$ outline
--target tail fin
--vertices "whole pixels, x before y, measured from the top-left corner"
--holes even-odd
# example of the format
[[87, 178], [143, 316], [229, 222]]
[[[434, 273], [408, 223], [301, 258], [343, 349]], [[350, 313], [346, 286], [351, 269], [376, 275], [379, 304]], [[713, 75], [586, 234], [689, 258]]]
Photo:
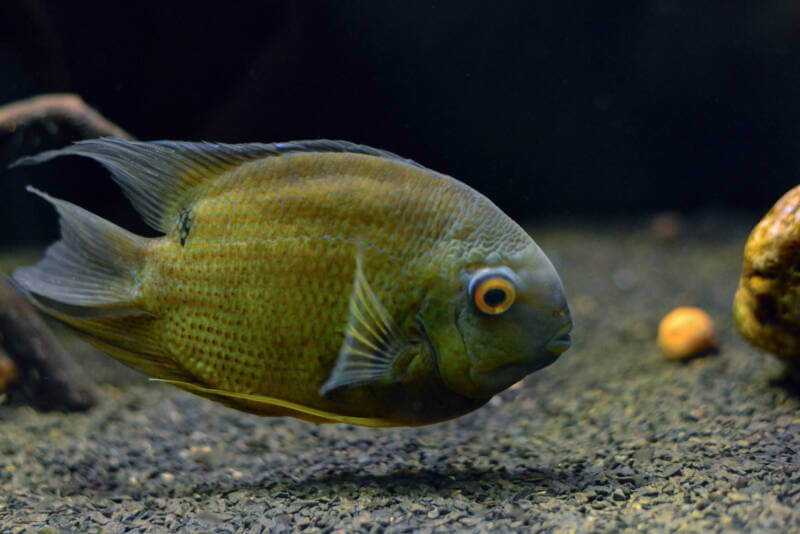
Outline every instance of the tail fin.
[[129, 232], [73, 204], [54, 198], [29, 186], [28, 190], [52, 204], [60, 215], [61, 239], [47, 250], [44, 258], [35, 266], [17, 269], [12, 276], [22, 292], [38, 309], [70, 326], [97, 348], [125, 364], [157, 379], [190, 382], [196, 379], [179, 364], [165, 355], [152, 329], [156, 316], [142, 308], [136, 292], [137, 277], [144, 260], [144, 252], [149, 240]]
[[135, 285], [137, 272], [142, 261], [147, 239], [129, 232], [71, 203], [54, 198], [29, 186], [29, 191], [51, 203], [60, 215], [61, 240], [49, 247], [43, 259], [36, 265], [19, 269], [14, 272], [13, 278], [45, 308], [50, 304], [56, 307], [78, 308], [99, 313], [120, 314], [135, 307]]

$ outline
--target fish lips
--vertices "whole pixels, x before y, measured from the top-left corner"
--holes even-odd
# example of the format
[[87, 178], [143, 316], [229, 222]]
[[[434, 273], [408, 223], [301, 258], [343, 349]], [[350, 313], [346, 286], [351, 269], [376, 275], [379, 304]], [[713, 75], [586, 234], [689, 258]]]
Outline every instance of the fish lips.
[[556, 358], [571, 347], [571, 337], [570, 333], [573, 327], [573, 323], [571, 319], [545, 344], [544, 350], [551, 353], [555, 354]]

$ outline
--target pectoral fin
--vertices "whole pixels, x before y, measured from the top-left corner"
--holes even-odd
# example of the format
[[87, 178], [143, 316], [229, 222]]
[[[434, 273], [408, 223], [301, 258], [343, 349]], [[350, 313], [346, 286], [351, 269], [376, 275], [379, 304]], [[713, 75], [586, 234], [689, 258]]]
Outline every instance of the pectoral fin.
[[396, 380], [395, 363], [400, 356], [418, 345], [418, 340], [403, 338], [390, 314], [385, 310], [370, 287], [363, 274], [361, 257], [358, 255], [353, 291], [349, 303], [349, 318], [345, 333], [345, 338], [335, 366], [329, 378], [318, 391], [323, 396], [340, 387], [370, 384], [390, 384]]

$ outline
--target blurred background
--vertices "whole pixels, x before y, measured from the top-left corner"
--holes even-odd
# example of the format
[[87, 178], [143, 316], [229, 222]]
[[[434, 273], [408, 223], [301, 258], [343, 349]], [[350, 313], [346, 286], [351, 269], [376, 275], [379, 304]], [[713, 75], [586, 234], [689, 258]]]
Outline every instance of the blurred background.
[[[557, 221], [568, 218], [597, 219], [671, 211], [688, 213], [705, 210], [751, 212], [754, 222], [800, 177], [800, 3], [789, 1], [508, 1], [492, 2], [471, 0], [384, 2], [141, 0], [137, 2], [8, 0], [0, 1], [0, 104], [46, 92], [72, 92], [138, 138], [266, 142], [316, 138], [345, 139], [390, 150], [475, 186], [518, 221]], [[93, 210], [135, 231], [149, 233], [100, 166], [71, 157], [36, 168], [4, 169], [15, 158], [73, 141], [77, 133], [48, 124], [0, 136], [0, 194], [6, 219], [0, 227], [0, 246], [9, 247], [47, 242], [57, 235], [56, 219], [48, 207], [22, 189], [28, 183]]]

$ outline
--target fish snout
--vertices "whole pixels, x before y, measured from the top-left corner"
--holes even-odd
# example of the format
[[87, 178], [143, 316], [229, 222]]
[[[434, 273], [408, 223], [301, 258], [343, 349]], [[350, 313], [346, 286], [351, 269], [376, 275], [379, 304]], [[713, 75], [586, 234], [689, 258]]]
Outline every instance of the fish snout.
[[545, 350], [559, 356], [571, 347], [571, 336], [570, 334], [574, 324], [569, 313], [569, 310], [565, 308], [563, 315], [567, 318], [561, 327], [550, 339], [545, 345]]
[[525, 328], [528, 334], [527, 345], [532, 352], [530, 359], [547, 365], [553, 361], [570, 347], [571, 343], [570, 333], [574, 327], [564, 288], [559, 276], [548, 260], [536, 270], [525, 273], [522, 278], [524, 286], [523, 308]]

